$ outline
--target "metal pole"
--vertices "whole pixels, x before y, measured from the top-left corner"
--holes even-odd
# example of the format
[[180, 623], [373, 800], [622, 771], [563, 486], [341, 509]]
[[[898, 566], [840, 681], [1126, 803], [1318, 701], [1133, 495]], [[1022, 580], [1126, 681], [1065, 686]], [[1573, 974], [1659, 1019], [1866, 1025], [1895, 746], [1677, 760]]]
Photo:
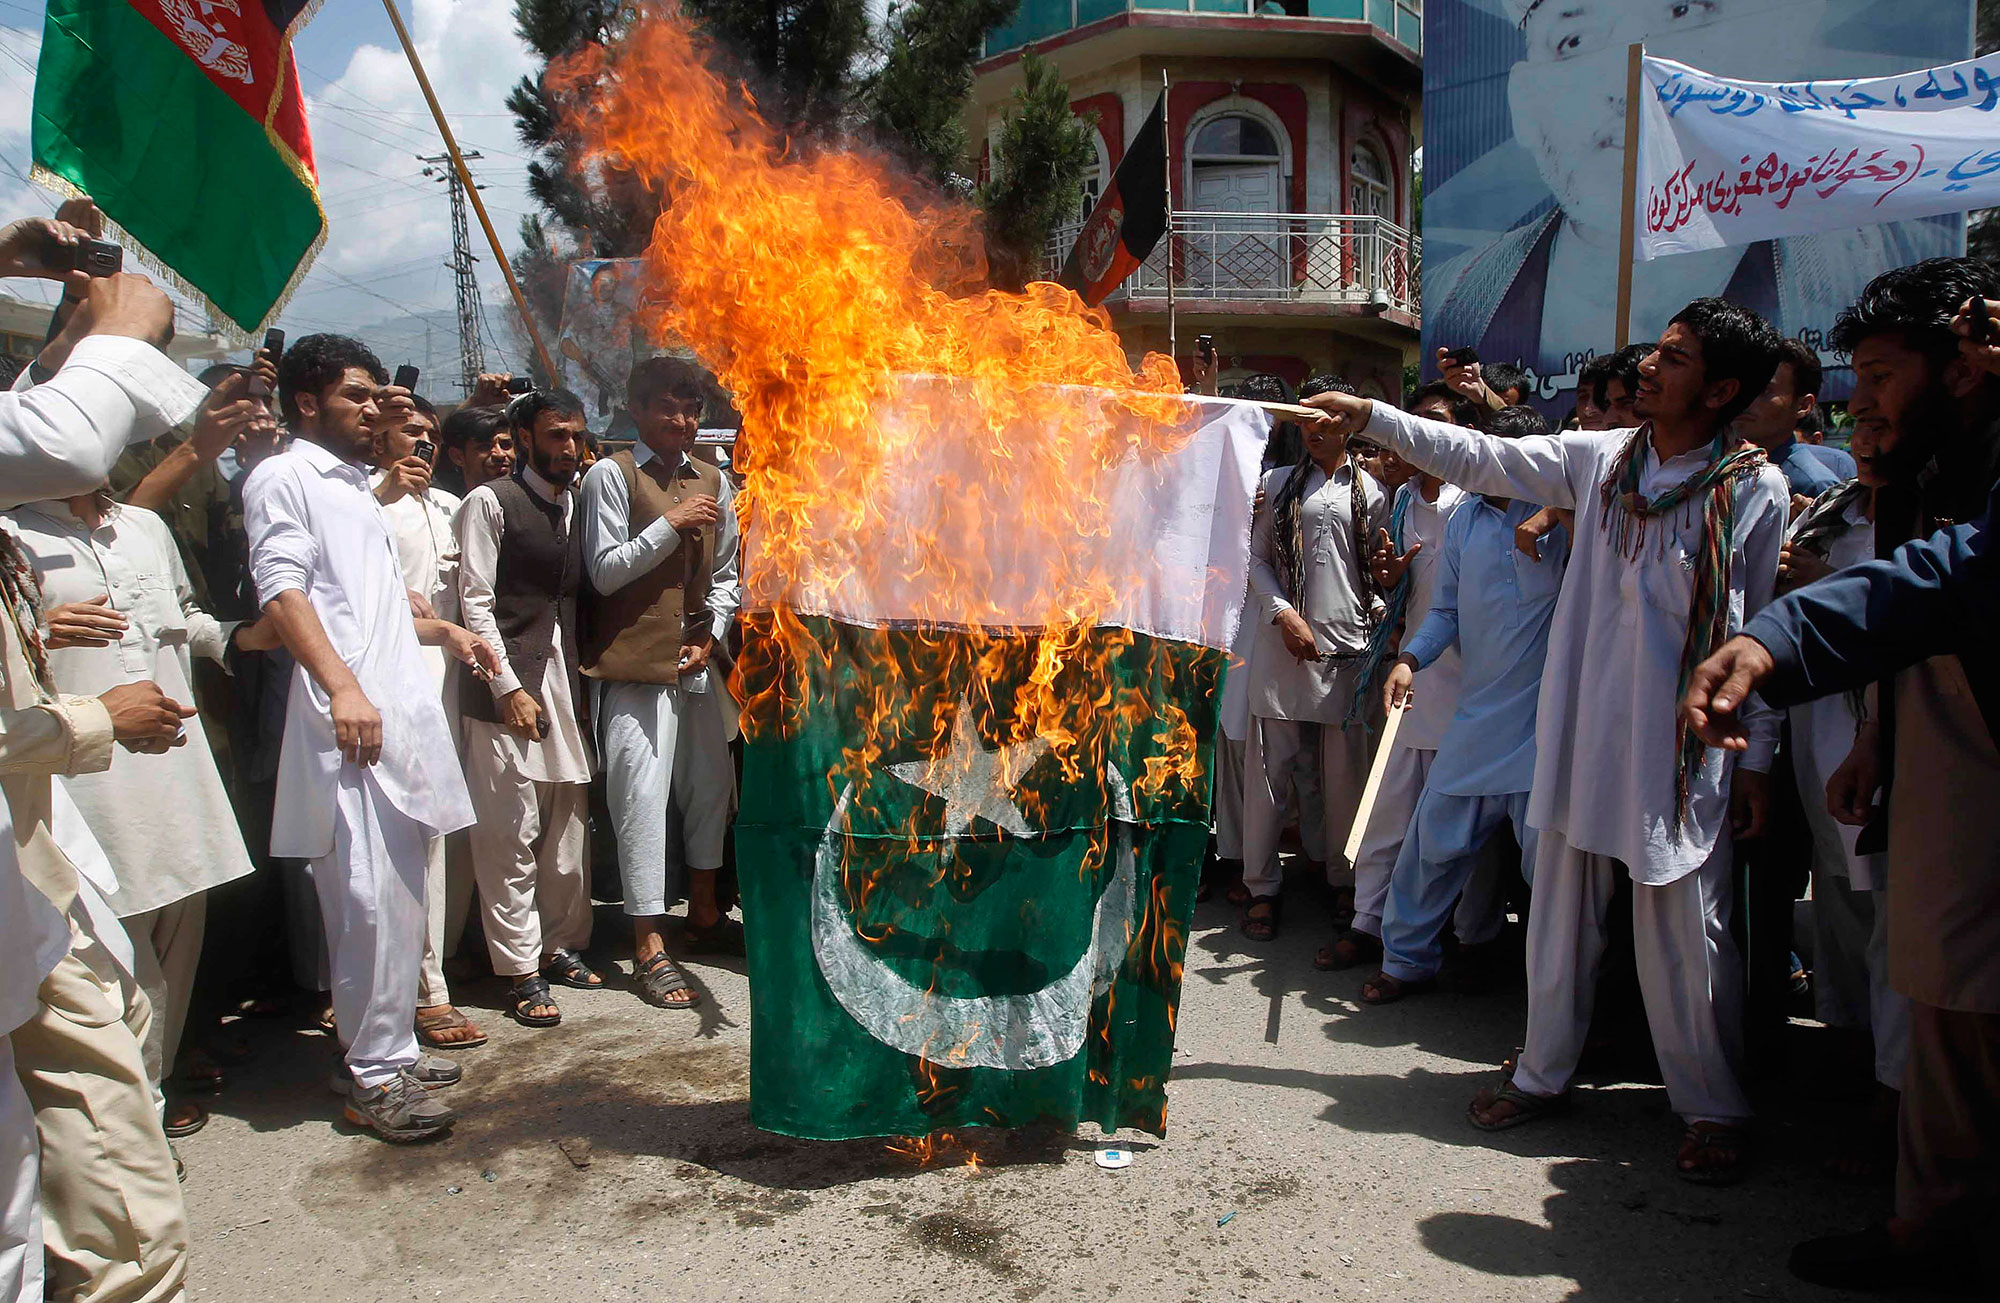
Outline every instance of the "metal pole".
[[484, 206], [394, 0], [382, 0], [443, 139], [454, 170], [470, 201], [505, 279], [546, 376], [552, 384], [558, 374], [521, 289]]
[[1636, 238], [1636, 202], [1640, 110], [1643, 76], [1644, 44], [1635, 42], [1629, 46], [1626, 93], [1626, 110], [1622, 204], [1617, 272], [1615, 340], [1617, 348], [1622, 349], [1629, 343], [1634, 263], [1633, 249]]
[[1178, 367], [1177, 328], [1173, 194], [1173, 153], [1171, 145], [1170, 88], [1167, 70], [1162, 67], [1162, 98], [1161, 105], [1165, 191], [1167, 218], [1165, 235], [1167, 295], [1169, 318], [1169, 353]]

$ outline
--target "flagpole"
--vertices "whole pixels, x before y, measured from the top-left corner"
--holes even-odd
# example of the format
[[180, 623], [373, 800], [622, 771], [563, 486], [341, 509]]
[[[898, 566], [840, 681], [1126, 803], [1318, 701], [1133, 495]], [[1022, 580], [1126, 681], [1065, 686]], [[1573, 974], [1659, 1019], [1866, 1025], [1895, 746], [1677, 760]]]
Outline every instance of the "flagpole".
[[453, 167], [472, 205], [497, 262], [501, 269], [544, 372], [552, 384], [556, 382], [558, 374], [506, 254], [503, 249], [436, 96], [394, 0], [382, 0], [443, 139]]
[[1162, 118], [1163, 167], [1166, 185], [1166, 238], [1167, 296], [1169, 320], [1169, 355], [1174, 358], [1178, 370], [1177, 327], [1177, 312], [1175, 286], [1175, 251], [1173, 225], [1173, 174], [1169, 96], [1169, 82], [1167, 70], [1162, 67]]
[[1643, 76], [1644, 44], [1640, 42], [1629, 45], [1626, 90], [1626, 109], [1622, 203], [1617, 279], [1615, 336], [1617, 348], [1622, 349], [1629, 343], [1635, 244], [1640, 111]]

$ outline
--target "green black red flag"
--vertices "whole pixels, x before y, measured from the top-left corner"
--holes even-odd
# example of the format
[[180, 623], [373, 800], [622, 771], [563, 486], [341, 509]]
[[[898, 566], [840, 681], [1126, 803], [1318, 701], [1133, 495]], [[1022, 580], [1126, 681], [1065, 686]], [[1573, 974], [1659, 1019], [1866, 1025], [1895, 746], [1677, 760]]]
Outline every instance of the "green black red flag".
[[1165, 97], [1164, 93], [1127, 149], [1109, 185], [1089, 215], [1063, 267], [1059, 283], [1077, 291], [1088, 305], [1097, 306], [1142, 263], [1167, 230], [1170, 204], [1166, 173]]

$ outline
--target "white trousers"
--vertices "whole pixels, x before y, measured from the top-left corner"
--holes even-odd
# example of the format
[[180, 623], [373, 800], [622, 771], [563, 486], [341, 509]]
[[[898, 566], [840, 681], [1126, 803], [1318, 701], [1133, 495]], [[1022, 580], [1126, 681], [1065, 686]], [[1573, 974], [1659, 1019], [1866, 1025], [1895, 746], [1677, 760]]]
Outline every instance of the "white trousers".
[[1353, 930], [1380, 938], [1382, 934], [1382, 913], [1394, 870], [1437, 750], [1397, 745], [1385, 765], [1376, 802], [1354, 864], [1355, 888]]
[[1403, 982], [1434, 978], [1442, 966], [1441, 932], [1449, 916], [1462, 945], [1482, 945], [1497, 939], [1505, 924], [1506, 879], [1491, 844], [1502, 823], [1511, 822], [1522, 850], [1523, 865], [1531, 874], [1538, 835], [1525, 821], [1528, 793], [1464, 796], [1425, 790], [1408, 827], [1384, 905], [1380, 935], [1384, 945], [1383, 972]]
[[589, 784], [542, 782], [526, 778], [506, 767], [497, 747], [471, 749], [466, 761], [466, 776], [477, 821], [471, 830], [470, 843], [489, 955], [496, 975], [511, 979], [538, 972], [544, 956], [558, 949], [581, 950], [589, 944], [592, 918], [585, 850]]
[[1830, 1026], [1868, 1029], [1874, 1040], [1874, 1074], [1880, 1085], [1901, 1091], [1909, 1050], [1910, 1003], [1888, 986], [1887, 912], [1881, 892], [1853, 889], [1844, 873], [1833, 872], [1820, 860], [1812, 868], [1813, 978], [1817, 1019]]
[[[1673, 1109], [1688, 1122], [1740, 1122], [1752, 1114], [1735, 1070], [1742, 1050], [1742, 965], [1729, 929], [1732, 849], [1725, 835], [1702, 867], [1665, 886], [1633, 883], [1633, 928], [1637, 970], [1654, 1045]], [[1516, 1087], [1531, 1094], [1554, 1095], [1568, 1088], [1590, 1025], [1599, 967], [1606, 942], [1605, 924], [1617, 874], [1627, 871], [1615, 858], [1576, 850], [1557, 829], [1539, 831], [1532, 878], [1534, 896], [1527, 936], [1529, 1007], [1527, 1038], [1513, 1079]]]
[[39, 1150], [34, 1109], [16, 1073], [10, 1038], [0, 1035], [0, 1178], [7, 1183], [0, 1190], [0, 1303], [42, 1303], [44, 1295], [43, 1239], [39, 1198]]
[[449, 988], [442, 967], [442, 960], [456, 953], [457, 938], [462, 934], [473, 893], [472, 869], [466, 835], [462, 831], [429, 842], [426, 874], [427, 929], [419, 976], [418, 1008], [433, 1008], [451, 1004]]
[[686, 693], [677, 686], [605, 681], [599, 698], [601, 751], [605, 768], [607, 805], [616, 831], [626, 916], [658, 917], [686, 893], [686, 872], [720, 869], [735, 799], [733, 762], [728, 750], [726, 703], [706, 693]]
[[350, 764], [341, 768], [337, 786], [333, 850], [310, 864], [326, 930], [332, 982], [332, 1002], [349, 1070], [358, 1084], [367, 1089], [381, 1084], [418, 1059], [414, 1015], [425, 922], [426, 828], [394, 807], [363, 767]]
[[122, 919], [134, 949], [135, 977], [152, 1006], [153, 1016], [142, 1047], [145, 1064], [156, 1094], [172, 1074], [185, 1025], [204, 937], [206, 906], [205, 892], [198, 892], [173, 904]]
[[[1292, 769], [1304, 746], [1304, 726], [1298, 722], [1253, 716], [1246, 746], [1243, 844], [1245, 885], [1254, 897], [1276, 896], [1282, 879], [1276, 849], [1283, 824], [1283, 791], [1292, 784]], [[1340, 845], [1353, 818], [1367, 770], [1366, 740], [1363, 728], [1327, 724], [1319, 726], [1318, 775], [1329, 878], [1334, 876]]]

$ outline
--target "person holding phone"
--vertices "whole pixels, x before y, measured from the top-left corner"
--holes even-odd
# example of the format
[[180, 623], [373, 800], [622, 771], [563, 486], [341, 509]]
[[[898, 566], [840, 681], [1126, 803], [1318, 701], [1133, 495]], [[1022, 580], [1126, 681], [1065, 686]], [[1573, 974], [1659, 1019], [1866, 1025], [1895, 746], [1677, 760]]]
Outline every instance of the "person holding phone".
[[585, 425], [582, 402], [564, 390], [524, 394], [509, 405], [508, 416], [521, 457], [512, 475], [483, 484], [468, 494], [455, 522], [460, 552], [459, 597], [466, 624], [499, 649], [498, 669], [487, 684], [460, 682], [466, 772], [479, 818], [469, 837], [489, 953], [495, 973], [511, 983], [510, 1012], [524, 1027], [552, 1027], [563, 1017], [551, 994], [551, 981], [582, 990], [604, 985], [579, 953], [590, 941], [592, 914], [584, 849], [592, 755], [579, 710], [577, 601], [585, 576], [574, 486]]
[[703, 998], [666, 952], [663, 930], [668, 905], [684, 895], [689, 902], [684, 953], [743, 953], [743, 929], [721, 909], [716, 892], [734, 794], [734, 770], [728, 750], [737, 710], [717, 668], [739, 601], [733, 485], [714, 465], [691, 456], [703, 406], [704, 374], [679, 358], [654, 357], [633, 366], [626, 397], [640, 435], [634, 447], [598, 462], [584, 480], [585, 554], [594, 595], [582, 669], [592, 679], [627, 914], [634, 931], [634, 980], [643, 998], [665, 1009], [692, 1008]]
[[[438, 456], [440, 422], [434, 405], [413, 394], [411, 411], [386, 411], [376, 427], [374, 493], [389, 524], [413, 614], [455, 621], [459, 618], [458, 585], [459, 554], [454, 522], [462, 500], [431, 481]], [[474, 1048], [487, 1042], [484, 1033], [452, 1002], [441, 959], [450, 952], [448, 941], [462, 930], [472, 891], [470, 861], [463, 855], [447, 854], [447, 838], [435, 838], [429, 843], [426, 878], [427, 917], [416, 1018], [418, 1040], [428, 1048], [446, 1050]], [[457, 680], [440, 648], [425, 647], [424, 657], [449, 719], [457, 720]]]

